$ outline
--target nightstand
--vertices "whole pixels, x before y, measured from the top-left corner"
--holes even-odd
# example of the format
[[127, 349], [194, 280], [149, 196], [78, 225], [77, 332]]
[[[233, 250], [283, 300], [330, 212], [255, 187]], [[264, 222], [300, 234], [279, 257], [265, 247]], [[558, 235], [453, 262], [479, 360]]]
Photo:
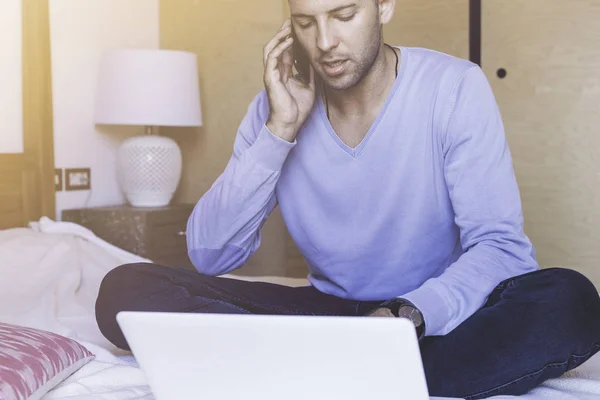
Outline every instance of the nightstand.
[[138, 208], [127, 205], [66, 210], [62, 211], [62, 220], [79, 224], [89, 229], [102, 239], [118, 247], [140, 256], [147, 258], [160, 265], [190, 269], [194, 269], [187, 255], [186, 230], [187, 221], [193, 210], [195, 204], [177, 204], [159, 208]]

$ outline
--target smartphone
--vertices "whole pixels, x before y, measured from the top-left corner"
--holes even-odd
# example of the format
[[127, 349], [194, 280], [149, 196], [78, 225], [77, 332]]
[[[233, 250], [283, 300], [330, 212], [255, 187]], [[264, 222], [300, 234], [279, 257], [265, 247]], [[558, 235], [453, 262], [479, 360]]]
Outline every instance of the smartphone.
[[308, 83], [310, 80], [310, 64], [309, 59], [301, 45], [299, 43], [294, 32], [294, 28], [292, 27], [293, 46], [294, 65], [299, 77], [304, 83]]

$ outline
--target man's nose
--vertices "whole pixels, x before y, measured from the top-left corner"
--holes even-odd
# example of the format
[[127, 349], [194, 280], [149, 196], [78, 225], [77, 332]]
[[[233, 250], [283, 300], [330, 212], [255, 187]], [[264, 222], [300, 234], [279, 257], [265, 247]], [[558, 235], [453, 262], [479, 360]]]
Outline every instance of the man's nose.
[[336, 35], [334, 29], [324, 24], [318, 28], [317, 46], [322, 53], [327, 53], [338, 45]]

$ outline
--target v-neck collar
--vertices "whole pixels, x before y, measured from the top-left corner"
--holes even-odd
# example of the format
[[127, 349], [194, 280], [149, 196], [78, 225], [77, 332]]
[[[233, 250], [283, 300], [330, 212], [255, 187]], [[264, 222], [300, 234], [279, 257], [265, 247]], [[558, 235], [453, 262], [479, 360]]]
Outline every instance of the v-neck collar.
[[392, 46], [395, 48], [400, 50], [400, 69], [390, 92], [384, 104], [377, 117], [359, 144], [355, 147], [351, 147], [342, 141], [336, 133], [327, 116], [322, 96], [318, 96], [318, 105], [319, 115], [327, 131], [339, 147], [353, 157], [357, 157], [364, 148], [385, 114], [392, 99], [396, 93], [401, 82], [406, 68], [408, 57], [408, 51], [405, 47], [399, 46]]

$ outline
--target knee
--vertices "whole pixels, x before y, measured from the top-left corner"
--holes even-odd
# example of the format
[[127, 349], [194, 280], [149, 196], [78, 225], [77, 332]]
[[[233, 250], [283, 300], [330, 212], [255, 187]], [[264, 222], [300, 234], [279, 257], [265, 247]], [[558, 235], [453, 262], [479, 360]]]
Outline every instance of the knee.
[[97, 302], [101, 305], [107, 302], [111, 304], [111, 300], [128, 292], [127, 288], [131, 286], [140, 278], [141, 272], [151, 264], [144, 263], [136, 263], [132, 264], [125, 264], [117, 267], [108, 272], [101, 281], [99, 289]]
[[571, 327], [578, 337], [583, 336], [589, 336], [590, 340], [600, 341], [600, 296], [594, 284], [584, 275], [574, 270], [558, 268], [543, 270], [547, 278], [540, 281], [550, 285], [552, 289], [547, 295], [545, 301], [551, 305], [550, 315], [554, 315], [559, 319], [553, 322], [560, 323], [566, 328]]
[[546, 275], [544, 281], [550, 284], [552, 288], [553, 297], [558, 301], [564, 304], [574, 306], [594, 306], [600, 303], [600, 297], [598, 291], [590, 280], [584, 275], [574, 270], [562, 268], [550, 268], [539, 272]]
[[132, 306], [131, 302], [135, 292], [134, 287], [136, 283], [139, 283], [141, 272], [148, 265], [143, 263], [141, 264], [126, 264], [115, 268], [105, 275], [101, 282], [95, 305], [95, 314], [98, 327], [103, 335], [110, 341], [118, 347], [122, 349], [128, 349], [128, 346], [119, 327], [115, 316], [121, 311], [130, 309]]
[[154, 266], [154, 264], [148, 263], [131, 263], [118, 266], [109, 271], [104, 277], [102, 281], [101, 285], [109, 285], [118, 284], [118, 282], [129, 281], [142, 273], [146, 271]]

